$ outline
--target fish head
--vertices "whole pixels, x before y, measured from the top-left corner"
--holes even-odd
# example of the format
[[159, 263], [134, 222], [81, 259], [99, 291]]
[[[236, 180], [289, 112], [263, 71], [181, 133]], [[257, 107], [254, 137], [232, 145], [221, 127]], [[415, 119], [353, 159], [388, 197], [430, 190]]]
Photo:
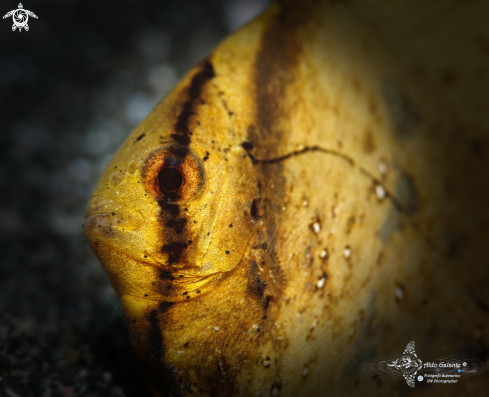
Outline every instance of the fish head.
[[212, 282], [235, 268], [242, 258], [252, 235], [261, 222], [252, 208], [259, 194], [253, 166], [244, 148], [229, 126], [229, 116], [212, 82], [217, 78], [210, 62], [206, 61], [191, 72], [154, 110], [130, 135], [102, 175], [87, 207], [84, 231], [88, 242], [102, 264], [119, 296], [129, 296], [157, 301], [176, 302], [186, 299], [194, 290], [204, 294], [212, 286]]

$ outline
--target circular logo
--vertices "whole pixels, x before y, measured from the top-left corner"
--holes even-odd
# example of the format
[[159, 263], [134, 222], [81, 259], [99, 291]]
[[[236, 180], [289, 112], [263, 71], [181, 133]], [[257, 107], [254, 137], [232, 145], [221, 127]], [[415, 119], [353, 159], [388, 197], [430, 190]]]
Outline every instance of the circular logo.
[[418, 381], [423, 381], [423, 379], [424, 379], [422, 375], [419, 375], [417, 378]]
[[467, 366], [467, 363], [465, 362], [463, 362], [463, 366]]
[[21, 9], [18, 9], [14, 12], [13, 17], [14, 22], [17, 26], [21, 27], [25, 26], [27, 22], [28, 18], [27, 12], [25, 10]]

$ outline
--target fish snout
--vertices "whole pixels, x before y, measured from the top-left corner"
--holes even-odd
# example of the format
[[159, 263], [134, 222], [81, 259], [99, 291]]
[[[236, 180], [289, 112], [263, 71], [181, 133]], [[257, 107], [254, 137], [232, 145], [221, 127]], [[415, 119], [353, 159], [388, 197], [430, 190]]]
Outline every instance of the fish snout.
[[126, 232], [134, 232], [142, 227], [144, 219], [142, 214], [137, 211], [127, 208], [120, 203], [112, 199], [101, 196], [93, 196], [89, 202], [85, 214], [84, 232], [89, 242], [101, 239], [116, 238]]

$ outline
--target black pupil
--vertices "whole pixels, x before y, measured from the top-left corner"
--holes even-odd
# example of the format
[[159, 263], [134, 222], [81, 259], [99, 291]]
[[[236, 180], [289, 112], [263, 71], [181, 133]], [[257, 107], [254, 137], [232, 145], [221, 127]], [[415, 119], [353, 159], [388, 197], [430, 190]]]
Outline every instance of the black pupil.
[[177, 168], [172, 167], [168, 167], [161, 170], [158, 174], [158, 180], [161, 191], [173, 192], [179, 190], [183, 182], [183, 177], [181, 173]]

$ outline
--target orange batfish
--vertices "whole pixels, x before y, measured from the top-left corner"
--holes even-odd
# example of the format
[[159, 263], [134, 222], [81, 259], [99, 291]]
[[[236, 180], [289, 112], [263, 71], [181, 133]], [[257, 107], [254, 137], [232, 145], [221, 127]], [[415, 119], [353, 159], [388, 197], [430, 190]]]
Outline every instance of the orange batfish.
[[[430, 384], [413, 379], [421, 364], [446, 354], [465, 354], [487, 362], [489, 351], [489, 78], [489, 5], [488, 1], [415, 0], [283, 1], [274, 2], [262, 15], [224, 40], [209, 56], [191, 70], [130, 135], [103, 173], [88, 204], [84, 229], [87, 240], [100, 261], [120, 299], [132, 344], [147, 373], [149, 386], [155, 396], [275, 396], [403, 396], [412, 391], [418, 396], [487, 396], [489, 384], [488, 372], [447, 385]], [[364, 363], [379, 355], [398, 354], [405, 358], [391, 361], [392, 371], [405, 370], [398, 379], [385, 379], [362, 370]]]

